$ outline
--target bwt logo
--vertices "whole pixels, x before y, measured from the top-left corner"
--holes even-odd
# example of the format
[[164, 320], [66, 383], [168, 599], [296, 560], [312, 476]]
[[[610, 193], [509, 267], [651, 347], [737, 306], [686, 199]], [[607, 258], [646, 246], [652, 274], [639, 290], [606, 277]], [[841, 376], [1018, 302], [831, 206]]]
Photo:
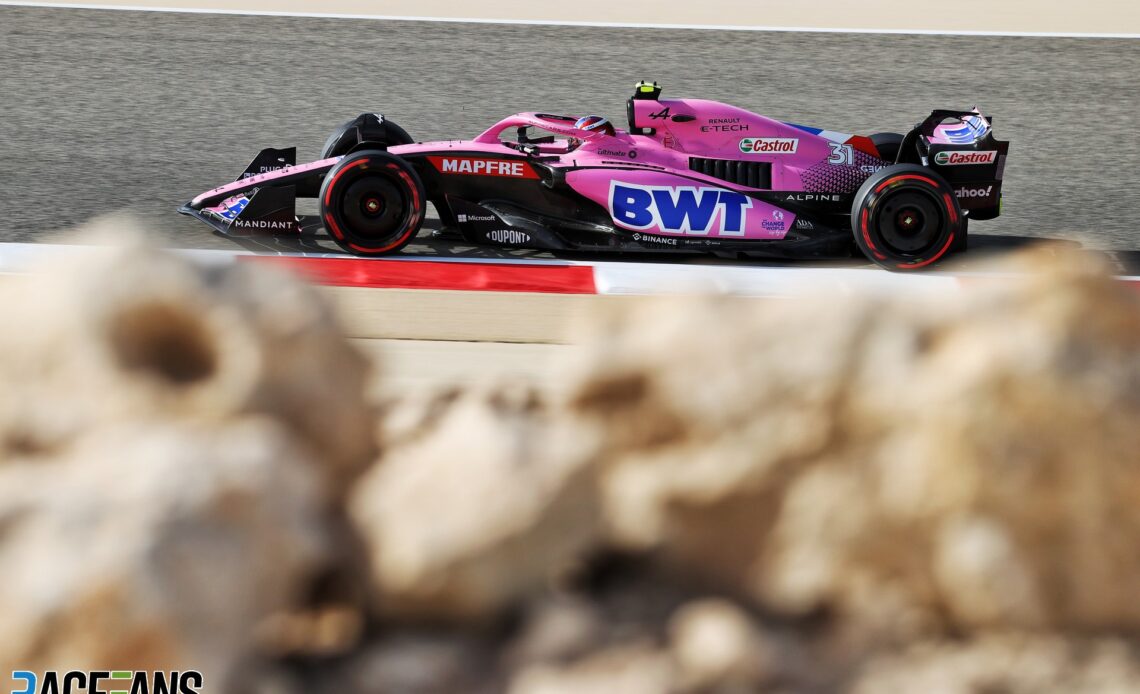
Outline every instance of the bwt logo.
[[11, 694], [200, 694], [204, 681], [199, 671], [171, 672], [127, 671], [71, 671], [63, 673], [52, 671], [42, 672], [42, 679], [37, 673], [29, 671], [12, 671], [12, 679], [18, 684], [23, 683], [23, 688], [12, 690]]
[[744, 235], [747, 211], [754, 204], [748, 196], [723, 189], [689, 186], [647, 186], [611, 181], [609, 203], [611, 216], [620, 226], [640, 230], [659, 229], [667, 231], [696, 235], [717, 235], [740, 236]]

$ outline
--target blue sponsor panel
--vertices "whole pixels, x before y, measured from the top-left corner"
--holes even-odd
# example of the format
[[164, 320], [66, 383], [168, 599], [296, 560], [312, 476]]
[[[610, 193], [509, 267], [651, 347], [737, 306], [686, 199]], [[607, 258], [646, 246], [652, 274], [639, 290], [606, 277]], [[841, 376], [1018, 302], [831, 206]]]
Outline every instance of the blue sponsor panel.
[[224, 209], [217, 214], [222, 217], [229, 220], [235, 219], [245, 208], [249, 203], [249, 198], [243, 196], [236, 199], [231, 198], [223, 202]]
[[640, 230], [658, 229], [665, 232], [706, 236], [741, 236], [745, 235], [747, 210], [753, 207], [753, 200], [745, 195], [724, 189], [695, 186], [662, 186], [642, 185], [613, 181], [610, 188], [609, 210], [616, 223], [626, 228]]
[[216, 205], [204, 208], [204, 212], [217, 218], [232, 223], [244, 211], [250, 202], [251, 198], [245, 195], [238, 195], [226, 199]]

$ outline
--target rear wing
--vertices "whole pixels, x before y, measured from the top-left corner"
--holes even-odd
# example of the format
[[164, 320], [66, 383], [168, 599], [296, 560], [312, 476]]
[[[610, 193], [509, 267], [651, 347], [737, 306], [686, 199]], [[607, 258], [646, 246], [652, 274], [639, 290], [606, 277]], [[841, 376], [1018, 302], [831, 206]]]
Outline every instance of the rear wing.
[[982, 115], [979, 109], [965, 110], [935, 110], [903, 137], [895, 163], [910, 163], [929, 165], [929, 159], [940, 151], [965, 150], [1000, 150], [1003, 155], [1008, 151], [1008, 141], [999, 141], [993, 136], [992, 117]]
[[1010, 142], [995, 139], [993, 128], [993, 118], [983, 115], [977, 107], [970, 110], [935, 110], [906, 134], [899, 148], [896, 163], [911, 163], [929, 167], [947, 180], [954, 189], [961, 209], [972, 219], [989, 219], [999, 215], [1001, 207], [1001, 185]]

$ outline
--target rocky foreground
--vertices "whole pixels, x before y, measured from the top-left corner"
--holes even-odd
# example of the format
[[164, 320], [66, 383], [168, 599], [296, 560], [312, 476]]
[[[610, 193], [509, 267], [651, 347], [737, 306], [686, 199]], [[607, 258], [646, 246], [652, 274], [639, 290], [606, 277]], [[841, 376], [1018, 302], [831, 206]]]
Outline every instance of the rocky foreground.
[[0, 670], [201, 670], [209, 692], [583, 693], [896, 692], [1140, 692], [1140, 296], [1093, 269], [1036, 263], [1030, 279], [992, 282], [944, 299], [827, 297], [775, 302], [675, 297], [594, 319], [580, 359], [565, 367], [569, 396], [554, 400], [518, 383], [375, 404], [364, 393], [371, 365], [342, 337], [332, 310], [315, 291], [285, 277], [245, 266], [206, 269], [132, 245], [0, 287]]

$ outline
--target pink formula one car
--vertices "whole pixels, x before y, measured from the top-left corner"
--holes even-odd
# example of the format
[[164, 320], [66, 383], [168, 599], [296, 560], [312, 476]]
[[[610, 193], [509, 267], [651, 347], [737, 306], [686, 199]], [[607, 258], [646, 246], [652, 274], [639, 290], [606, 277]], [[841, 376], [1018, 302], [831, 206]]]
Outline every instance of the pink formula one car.
[[[853, 244], [873, 262], [893, 270], [921, 269], [966, 246], [967, 221], [996, 218], [1001, 208], [1001, 181], [1009, 143], [994, 139], [990, 119], [976, 111], [935, 111], [906, 135], [887, 133], [859, 137], [773, 120], [726, 104], [692, 99], [662, 99], [658, 84], [640, 83], [627, 105], [628, 130], [615, 129], [605, 118], [523, 113], [506, 118], [473, 139], [416, 143], [398, 125], [377, 114], [363, 114], [332, 134], [319, 161], [296, 166], [295, 149], [263, 150], [237, 181], [199, 195], [180, 209], [229, 236], [298, 235], [321, 226], [347, 252], [368, 257], [396, 253], [417, 235], [430, 201], [443, 223], [472, 244], [557, 250], [710, 252], [727, 256], [818, 257], [850, 255]], [[295, 215], [297, 196], [319, 198], [319, 220]]]

